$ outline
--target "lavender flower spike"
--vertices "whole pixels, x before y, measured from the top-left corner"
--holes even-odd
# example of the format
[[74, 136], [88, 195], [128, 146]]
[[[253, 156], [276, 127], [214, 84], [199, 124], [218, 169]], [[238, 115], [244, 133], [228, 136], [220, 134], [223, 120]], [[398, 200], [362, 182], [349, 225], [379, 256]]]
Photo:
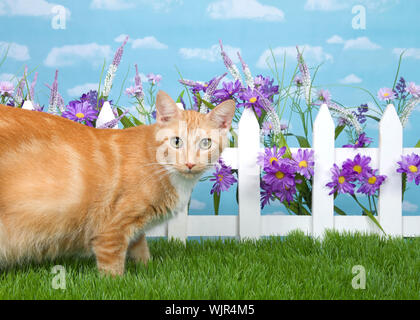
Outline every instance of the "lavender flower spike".
[[241, 83], [242, 85], [242, 81], [238, 68], [233, 63], [232, 61], [223, 49], [222, 41], [220, 39], [219, 42], [221, 50], [221, 54], [223, 58], [224, 62], [225, 65], [228, 70], [232, 76], [235, 80], [239, 80]]
[[186, 79], [182, 79], [178, 81], [180, 82], [180, 83], [187, 86], [192, 87], [197, 87], [195, 86], [204, 87], [205, 85], [205, 83], [204, 82], [191, 80]]
[[[227, 74], [228, 73], [225, 73], [219, 77], [216, 78], [211, 82], [206, 90], [205, 94], [204, 94], [202, 99], [208, 102], [211, 102], [211, 99], [218, 86], [220, 82]], [[200, 113], [204, 113], [204, 114], [208, 113], [208, 109], [206, 105], [203, 103], [200, 107]]]
[[363, 130], [360, 124], [357, 119], [355, 114], [342, 107], [337, 105], [337, 104], [330, 101], [327, 105], [329, 109], [336, 113], [341, 117], [347, 120], [354, 128], [357, 132], [358, 134], [362, 134]]
[[23, 92], [24, 92], [25, 85], [27, 74], [28, 69], [26, 65], [25, 67], [23, 76], [19, 82], [14, 99], [18, 106], [19, 106], [22, 104], [24, 96]]
[[144, 98], [144, 94], [142, 84], [141, 78], [139, 74], [138, 67], [138, 66], [139, 65], [135, 64], [136, 73], [135, 80], [135, 85], [137, 89], [138, 87], [138, 92], [136, 93], [136, 97], [140, 100], [142, 100]]
[[279, 134], [281, 131], [281, 126], [279, 118], [275, 110], [272, 106], [271, 102], [257, 89], [256, 90], [256, 91], [260, 99], [261, 103], [262, 106], [267, 113], [267, 115], [271, 120], [272, 125], [272, 129], [275, 134]]
[[122, 57], [123, 51], [125, 45], [128, 41], [128, 35], [121, 46], [120, 46], [115, 55], [112, 63], [109, 67], [108, 71], [105, 78], [104, 84], [104, 88], [102, 94], [103, 97], [107, 98], [109, 95], [112, 87], [113, 81], [114, 78], [119, 65]]
[[112, 65], [113, 63], [117, 68], [119, 65], [123, 54], [124, 48], [124, 47], [128, 41], [129, 37], [130, 36], [127, 36], [122, 44], [118, 49], [115, 54]]
[[29, 96], [30, 100], [32, 100], [32, 102], [35, 98], [34, 92], [37, 81], [38, 76], [38, 72], [36, 72], [34, 76], [34, 78], [31, 84]]
[[128, 110], [125, 110], [120, 116], [108, 122], [107, 122], [97, 128], [101, 129], [111, 129], [115, 127], [119, 122], [128, 112]]
[[51, 90], [49, 102], [48, 112], [52, 114], [57, 114], [57, 110], [58, 94], [58, 70], [56, 70], [55, 75], [54, 81], [52, 85]]
[[254, 89], [255, 85], [254, 84], [254, 79], [249, 68], [249, 67], [242, 58], [239, 52], [237, 52], [238, 57], [241, 62], [243, 70], [245, 77], [246, 85], [252, 89]]
[[413, 96], [407, 103], [404, 108], [402, 112], [401, 111], [400, 120], [404, 128], [407, 123], [408, 123], [408, 120], [411, 114], [416, 107], [420, 102], [420, 97], [415, 97]]
[[298, 52], [297, 58], [299, 66], [299, 72], [300, 70], [302, 85], [304, 90], [306, 103], [309, 105], [311, 104], [311, 91], [315, 91], [315, 90], [311, 88], [311, 76], [308, 68], [304, 60], [302, 55], [299, 51], [299, 49], [296, 45], [296, 48]]

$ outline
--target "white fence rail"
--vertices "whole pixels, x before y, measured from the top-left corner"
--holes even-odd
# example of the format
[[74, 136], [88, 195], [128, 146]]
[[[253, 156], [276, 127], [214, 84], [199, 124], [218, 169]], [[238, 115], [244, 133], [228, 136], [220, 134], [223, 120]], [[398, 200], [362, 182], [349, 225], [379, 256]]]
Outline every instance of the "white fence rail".
[[[420, 216], [402, 216], [402, 186], [401, 175], [396, 172], [399, 156], [414, 153], [420, 154], [420, 148], [403, 148], [403, 130], [398, 116], [393, 105], [388, 105], [379, 124], [379, 148], [364, 148], [360, 149], [344, 148], [335, 148], [335, 132], [334, 123], [327, 106], [322, 105], [314, 123], [313, 142], [315, 161], [312, 196], [312, 216], [278, 215], [260, 215], [260, 168], [256, 162], [258, 152], [263, 151], [260, 145], [260, 134], [258, 122], [251, 110], [245, 109], [239, 123], [238, 137], [238, 148], [227, 148], [222, 155], [224, 161], [234, 169], [238, 169], [239, 207], [239, 215], [189, 215], [186, 208], [172, 219], [147, 231], [146, 235], [157, 237], [166, 236], [184, 241], [191, 236], [220, 236], [256, 239], [260, 237], [273, 235], [284, 236], [294, 230], [302, 230], [305, 234], [321, 237], [327, 229], [352, 232], [357, 231], [384, 234], [367, 216], [334, 216], [334, 199], [325, 185], [329, 182], [333, 163], [340, 163], [359, 154], [371, 157], [371, 165], [387, 176], [386, 182], [380, 187], [378, 208], [378, 220], [387, 235], [410, 237], [420, 236]], [[100, 120], [104, 123], [111, 120], [113, 116], [109, 111], [107, 116]], [[31, 102], [25, 102], [23, 108], [32, 109]], [[298, 149], [291, 148], [293, 153]]]
[[[396, 172], [397, 164], [402, 154], [420, 153], [420, 148], [402, 148], [402, 127], [394, 106], [389, 105], [385, 111], [379, 126], [380, 135], [379, 148], [335, 148], [335, 130], [333, 121], [327, 106], [322, 105], [314, 123], [313, 148], [315, 155], [315, 164], [312, 197], [312, 216], [278, 215], [261, 215], [259, 202], [260, 192], [260, 168], [256, 163], [257, 153], [263, 150], [260, 146], [258, 121], [249, 109], [245, 109], [239, 123], [238, 138], [238, 148], [227, 148], [222, 156], [226, 163], [238, 170], [239, 198], [239, 215], [188, 215], [186, 210], [177, 214], [175, 218], [146, 232], [148, 236], [167, 236], [183, 240], [190, 236], [221, 236], [257, 239], [262, 236], [280, 235], [285, 237], [290, 231], [298, 229], [309, 235], [321, 237], [328, 228], [339, 231], [362, 232], [384, 234], [368, 216], [346, 216], [334, 215], [334, 199], [325, 185], [331, 178], [331, 170], [333, 163], [340, 163], [359, 154], [372, 157], [372, 167], [379, 168], [380, 174], [385, 174], [388, 178], [380, 190], [378, 212], [378, 220], [387, 235], [409, 237], [420, 236], [420, 216], [402, 216], [402, 206], [401, 202], [402, 190], [401, 175]], [[292, 152], [298, 151], [292, 148]]]

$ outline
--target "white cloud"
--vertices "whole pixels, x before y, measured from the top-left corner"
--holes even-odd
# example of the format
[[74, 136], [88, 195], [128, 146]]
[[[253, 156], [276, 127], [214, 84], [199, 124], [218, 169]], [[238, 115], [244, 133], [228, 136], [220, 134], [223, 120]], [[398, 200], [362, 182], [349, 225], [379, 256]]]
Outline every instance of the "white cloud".
[[346, 50], [356, 49], [363, 50], [374, 50], [379, 49], [382, 47], [381, 46], [377, 44], [372, 42], [368, 37], [359, 37], [354, 39], [350, 39], [346, 40], [341, 37], [337, 35], [335, 35], [325, 41], [330, 44], [343, 44], [343, 49]]
[[168, 47], [167, 45], [160, 42], [154, 37], [152, 36], [148, 36], [146, 37], [132, 40], [131, 44], [133, 49], [139, 48], [152, 49], [167, 49]]
[[[59, 4], [49, 2], [45, 0], [0, 0], [0, 15], [4, 15], [31, 16], [39, 16], [37, 17], [45, 16], [49, 16], [54, 15], [53, 8]], [[67, 16], [70, 16], [70, 10], [65, 7]]]
[[206, 206], [207, 205], [203, 202], [197, 200], [193, 198], [192, 198], [190, 202], [190, 204], [189, 208], [192, 209], [197, 210], [201, 210], [205, 208]]
[[417, 212], [418, 208], [418, 205], [410, 202], [406, 200], [404, 202], [403, 200], [402, 207], [403, 211], [410, 212]]
[[370, 41], [369, 38], [365, 37], [357, 37], [359, 38], [346, 40], [344, 43], [344, 50], [354, 49], [369, 50], [373, 50], [381, 48], [381, 46], [377, 44]]
[[340, 3], [336, 0], [307, 0], [304, 7], [305, 10], [314, 11], [314, 10], [319, 11], [332, 11], [341, 10], [347, 8], [347, 4]]
[[340, 44], [344, 43], [343, 37], [342, 39], [341, 37], [337, 35], [333, 35], [331, 38], [327, 39], [327, 41], [326, 42], [330, 44]]
[[332, 11], [345, 10], [350, 8], [356, 5], [362, 5], [371, 10], [376, 10], [383, 11], [389, 7], [397, 4], [400, 0], [345, 0], [347, 1], [339, 0], [307, 0], [304, 6], [304, 10], [315, 11]]
[[90, 6], [92, 9], [107, 10], [113, 11], [130, 9], [134, 7], [135, 7], [135, 5], [132, 1], [120, 0], [92, 0]]
[[[208, 48], [180, 48], [179, 53], [183, 58], [188, 59], [198, 59], [207, 61], [214, 62], [221, 59], [220, 50], [220, 46], [216, 44]], [[241, 52], [240, 48], [232, 47], [228, 45], [223, 45], [224, 50], [229, 56], [232, 60], [235, 63], [239, 62], [238, 55], [237, 57], [237, 52]]]
[[[131, 39], [129, 39], [128, 42], [134, 50], [135, 49], [139, 48], [146, 49], [166, 49], [169, 47], [165, 44], [159, 41], [153, 36], [147, 36], [143, 38]], [[121, 43], [126, 39], [127, 35], [126, 34], [122, 34], [117, 37], [113, 41]]]
[[[277, 47], [271, 50], [272, 52], [268, 49], [263, 52], [259, 58], [257, 62], [257, 67], [265, 69], [269, 68], [266, 62], [272, 60], [272, 53], [277, 61], [283, 61], [284, 55], [286, 55], [286, 62], [294, 61], [296, 62], [297, 51], [295, 46], [289, 46], [287, 47]], [[333, 56], [330, 54], [325, 52], [323, 48], [320, 46], [301, 45], [299, 47], [301, 52], [303, 52], [303, 56], [307, 64], [311, 65], [318, 64], [325, 61], [333, 62]]]
[[29, 50], [27, 46], [15, 43], [1, 42], [0, 40], [0, 53], [2, 58], [8, 49], [8, 53], [7, 57], [18, 61], [26, 61], [30, 59]]
[[95, 66], [101, 65], [105, 59], [109, 58], [112, 54], [111, 47], [107, 45], [100, 45], [96, 43], [89, 43], [91, 44], [73, 45], [66, 45], [62, 47], [54, 47], [49, 53], [47, 57], [44, 61], [44, 64], [49, 67], [57, 67], [70, 66], [75, 64], [81, 61], [85, 61], [91, 63]]
[[403, 56], [403, 58], [409, 58], [420, 59], [420, 48], [410, 48], [406, 49], [402, 48], [394, 48], [392, 52], [398, 56], [405, 50], [405, 52]]
[[99, 86], [98, 87], [98, 83], [84, 83], [86, 84], [78, 85], [76, 86], [67, 90], [67, 94], [72, 97], [78, 97], [85, 93], [89, 92], [91, 90], [97, 90]]
[[284, 15], [283, 11], [274, 6], [264, 5], [260, 3], [256, 0], [218, 0], [209, 4], [207, 8], [207, 12], [211, 18], [216, 19], [221, 19], [225, 20], [230, 19], [251, 19], [271, 21], [284, 21]]
[[8, 73], [4, 73], [0, 74], [0, 81], [6, 81], [11, 82], [16, 86], [19, 80], [19, 79], [16, 75]]
[[362, 81], [363, 80], [354, 74], [350, 74], [344, 78], [338, 81], [341, 83], [344, 84], [352, 84], [361, 83]]

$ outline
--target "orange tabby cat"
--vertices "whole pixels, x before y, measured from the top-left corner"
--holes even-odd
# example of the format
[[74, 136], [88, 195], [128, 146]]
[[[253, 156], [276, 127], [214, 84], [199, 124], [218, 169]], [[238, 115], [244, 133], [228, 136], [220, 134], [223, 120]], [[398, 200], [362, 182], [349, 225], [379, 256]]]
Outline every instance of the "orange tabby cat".
[[113, 275], [123, 275], [126, 256], [147, 264], [149, 253], [144, 231], [153, 221], [157, 222], [187, 205], [192, 189], [202, 173], [216, 162], [227, 141], [227, 136], [235, 109], [235, 103], [231, 100], [222, 103], [206, 115], [193, 111], [181, 111], [167, 94], [160, 90], [156, 98], [157, 118], [156, 124], [120, 130], [90, 128], [61, 117], [39, 112], [0, 106], [0, 266], [32, 259], [53, 258], [60, 255], [75, 253], [94, 253], [99, 271]]

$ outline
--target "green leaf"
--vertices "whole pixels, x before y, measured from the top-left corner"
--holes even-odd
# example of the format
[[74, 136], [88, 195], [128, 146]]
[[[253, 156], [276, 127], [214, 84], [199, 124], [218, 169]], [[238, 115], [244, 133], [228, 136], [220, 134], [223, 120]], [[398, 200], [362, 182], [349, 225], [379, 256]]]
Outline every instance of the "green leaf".
[[337, 214], [342, 215], [346, 215], [346, 213], [341, 209], [336, 206], [334, 206], [334, 209]]
[[177, 103], [181, 103], [181, 98], [182, 100], [185, 90], [185, 88], [180, 94], [178, 97], [177, 101], [175, 102]]
[[355, 195], [351, 195], [353, 198], [359, 205], [363, 210], [366, 215], [377, 225], [384, 234], [386, 234], [384, 230], [383, 229], [380, 224], [371, 212], [360, 203], [357, 199]]
[[311, 148], [310, 144], [306, 138], [302, 136], [294, 135], [298, 141], [299, 144], [301, 148]]
[[415, 146], [415, 148], [420, 148], [420, 139]]
[[378, 122], [380, 122], [381, 119], [377, 117], [370, 115], [366, 115], [366, 117], [370, 118]]
[[339, 138], [338, 137], [344, 129], [345, 127], [345, 125], [340, 125], [342, 126], [337, 126], [335, 130], [335, 139]]
[[221, 194], [217, 194], [217, 192], [214, 192], [213, 195], [213, 199], [214, 211], [215, 215], [218, 215], [219, 211], [219, 207], [220, 203]]
[[[125, 115], [120, 121], [124, 127], [125, 128], [133, 127], [135, 126]], [[123, 115], [123, 111], [119, 108], [117, 108], [118, 114], [120, 117], [121, 115], [122, 113]]]

